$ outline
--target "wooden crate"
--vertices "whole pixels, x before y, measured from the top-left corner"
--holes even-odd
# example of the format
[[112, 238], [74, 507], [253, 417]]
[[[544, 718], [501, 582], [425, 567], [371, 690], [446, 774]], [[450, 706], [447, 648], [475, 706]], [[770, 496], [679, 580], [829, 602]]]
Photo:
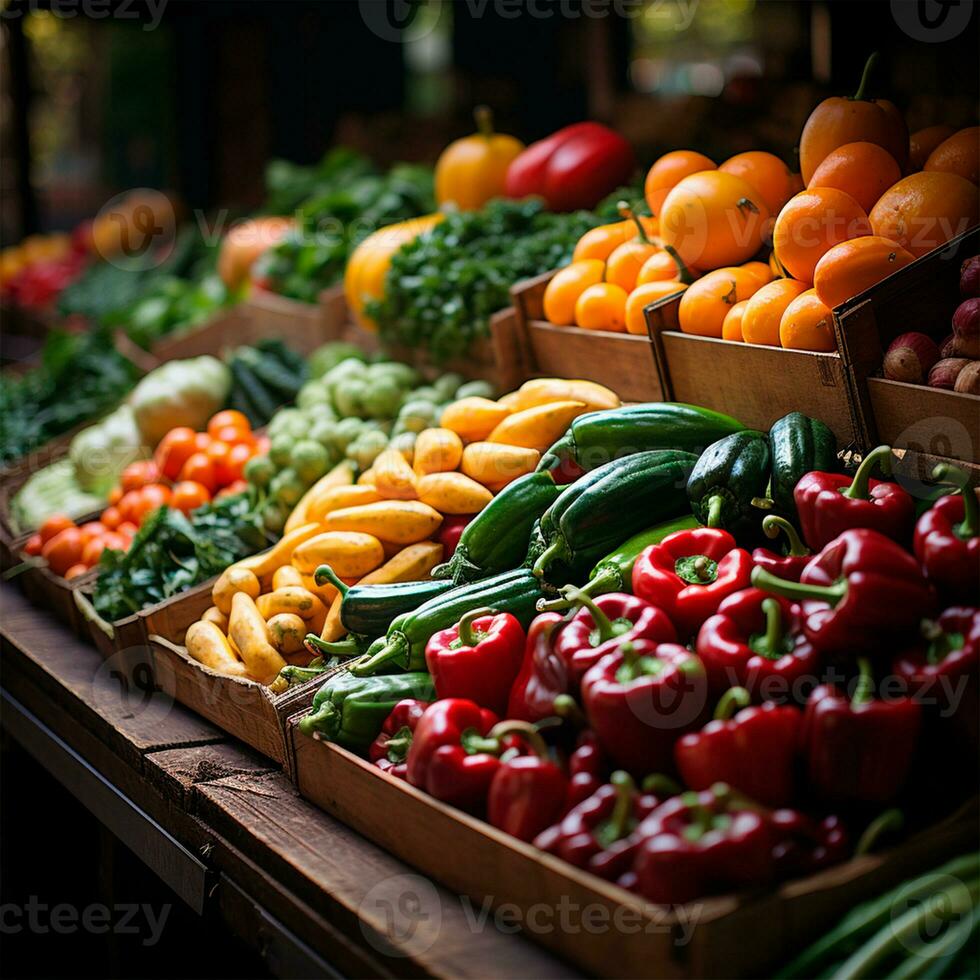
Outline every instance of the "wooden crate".
[[517, 347], [516, 354], [519, 359], [520, 375], [512, 378], [511, 389], [531, 377], [546, 376], [589, 379], [609, 387], [625, 401], [639, 402], [664, 400], [664, 389], [658, 372], [651, 340], [646, 336], [585, 330], [575, 327], [553, 325], [544, 319], [543, 300], [545, 288], [555, 273], [553, 271], [517, 284], [511, 290], [516, 313]]
[[88, 626], [77, 605], [76, 598], [80, 591], [93, 583], [96, 575], [94, 569], [69, 581], [56, 574], [37, 559], [27, 559], [20, 551], [27, 539], [24, 537], [15, 542], [12, 551], [16, 557], [11, 569], [10, 580], [17, 584], [27, 599], [34, 605], [50, 614], [63, 623], [77, 636], [84, 638], [88, 635]]
[[951, 332], [950, 319], [959, 302], [958, 281], [961, 261], [980, 252], [980, 227], [958, 236], [942, 248], [933, 250], [834, 311], [835, 332], [853, 391], [853, 397], [870, 445], [880, 443], [980, 463], [980, 396], [937, 389], [880, 378], [883, 355], [890, 342], [903, 332], [918, 331], [930, 335], [938, 342]]
[[253, 289], [242, 305], [243, 314], [249, 320], [249, 342], [266, 337], [276, 337], [305, 356], [326, 342], [339, 339], [348, 321], [348, 313], [342, 285], [322, 291], [316, 304], [305, 303], [261, 289]]
[[838, 354], [797, 351], [681, 333], [678, 321], [679, 295], [651, 305], [645, 312], [664, 395], [667, 400], [694, 404], [730, 414], [749, 427], [766, 430], [775, 420], [794, 410], [821, 419], [829, 426], [842, 446], [866, 447], [867, 437], [856, 409], [843, 358]]
[[846, 910], [912, 875], [977, 844], [975, 806], [886, 853], [864, 857], [769, 891], [709, 898], [675, 909], [652, 905], [633, 894], [521, 842], [478, 819], [434, 799], [336, 745], [305, 736], [297, 729], [298, 716], [290, 719], [288, 731], [293, 776], [301, 795], [430, 877], [474, 900], [479, 915], [482, 903], [519, 910], [519, 921], [552, 926], [526, 929], [528, 936], [595, 975], [622, 977], [713, 977], [756, 976], [788, 957], [829, 928]]

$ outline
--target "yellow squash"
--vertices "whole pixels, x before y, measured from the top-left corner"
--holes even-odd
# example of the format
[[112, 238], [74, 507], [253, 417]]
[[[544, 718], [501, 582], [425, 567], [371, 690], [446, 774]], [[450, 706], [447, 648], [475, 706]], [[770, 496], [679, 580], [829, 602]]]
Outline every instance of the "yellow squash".
[[272, 587], [274, 591], [288, 586], [296, 586], [305, 587], [302, 574], [291, 564], [286, 564], [277, 569], [273, 574], [272, 581]]
[[223, 633], [227, 633], [228, 623], [227, 615], [223, 613], [215, 606], [210, 606], [202, 615], [200, 620], [212, 623], [218, 627]]
[[267, 624], [273, 644], [285, 658], [304, 650], [304, 638], [309, 630], [306, 623], [300, 616], [290, 613], [280, 613], [270, 618]]
[[[427, 505], [418, 501], [399, 501], [391, 500], [337, 510], [326, 516], [323, 525], [328, 531], [349, 531], [372, 535], [386, 543], [404, 545], [416, 543], [430, 537], [438, 528], [442, 521], [442, 515]], [[337, 574], [344, 575], [338, 569]]]
[[440, 425], [456, 433], [464, 443], [478, 442], [486, 439], [490, 434], [510, 413], [510, 409], [492, 400], [476, 396], [461, 399], [446, 406], [441, 416]]
[[230, 637], [241, 656], [250, 675], [262, 684], [271, 684], [285, 664], [284, 659], [272, 645], [267, 625], [257, 608], [253, 599], [244, 592], [236, 592], [233, 598], [231, 614], [229, 620]]
[[429, 474], [418, 479], [419, 499], [441, 513], [454, 515], [479, 513], [492, 499], [492, 494], [482, 485], [465, 474], [457, 472], [443, 472]]
[[413, 469], [418, 476], [424, 476], [431, 473], [452, 471], [457, 469], [462, 458], [463, 446], [460, 436], [449, 428], [426, 428], [417, 437], [414, 448]]
[[322, 526], [315, 521], [302, 525], [287, 533], [270, 549], [257, 555], [242, 560], [230, 568], [246, 569], [252, 572], [260, 579], [271, 575], [281, 566], [290, 562], [296, 547], [320, 531]]
[[543, 452], [564, 435], [572, 421], [578, 416], [590, 410], [584, 402], [568, 400], [551, 402], [522, 410], [507, 417], [493, 431], [486, 441], [491, 442], [537, 450]]
[[622, 404], [619, 397], [611, 390], [595, 382], [578, 379], [538, 378], [524, 383], [519, 390], [504, 397], [512, 400], [511, 410], [520, 411], [551, 402], [560, 401], [579, 401], [585, 403], [587, 411], [593, 411], [617, 408]]
[[223, 572], [216, 581], [212, 589], [212, 599], [214, 604], [220, 612], [227, 616], [231, 610], [233, 596], [237, 592], [244, 592], [254, 599], [258, 597], [261, 590], [259, 579], [253, 571], [234, 564]]
[[398, 449], [386, 449], [377, 456], [371, 468], [373, 473], [375, 489], [382, 498], [397, 500], [417, 500], [418, 494], [415, 482], [415, 472]]
[[287, 534], [302, 525], [318, 518], [309, 515], [313, 502], [319, 499], [332, 488], [349, 485], [354, 482], [355, 466], [350, 460], [343, 460], [311, 486], [292, 510], [285, 524], [283, 531]]
[[256, 601], [256, 607], [264, 619], [269, 620], [275, 616], [282, 614], [294, 614], [305, 620], [313, 619], [323, 608], [323, 604], [319, 598], [301, 586], [286, 586], [261, 596]]
[[189, 626], [185, 638], [185, 644], [189, 655], [204, 666], [226, 675], [245, 678], [247, 674], [245, 666], [236, 656], [223, 632], [215, 623], [203, 619]]
[[[293, 554], [293, 564], [302, 574], [312, 574], [320, 565], [329, 564], [340, 577], [360, 577], [380, 566], [385, 560], [384, 549], [377, 537], [368, 532], [332, 529], [317, 535], [300, 545]], [[347, 513], [361, 508], [349, 508], [328, 514], [326, 528], [334, 515]]]
[[462, 472], [487, 488], [501, 488], [521, 476], [534, 470], [541, 456], [537, 450], [487, 442], [476, 442], [467, 446], [464, 452], [462, 462]]
[[357, 505], [376, 502], [382, 498], [373, 485], [365, 485], [355, 484], [347, 486], [337, 486], [329, 488], [311, 502], [309, 510], [309, 516], [310, 520], [322, 521], [327, 514], [334, 510]]

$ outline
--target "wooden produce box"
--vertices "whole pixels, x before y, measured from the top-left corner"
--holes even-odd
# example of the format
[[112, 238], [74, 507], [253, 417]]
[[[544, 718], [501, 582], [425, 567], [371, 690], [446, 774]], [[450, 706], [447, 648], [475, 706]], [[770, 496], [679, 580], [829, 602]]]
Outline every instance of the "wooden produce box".
[[241, 307], [244, 315], [249, 322], [247, 342], [268, 337], [276, 337], [305, 356], [323, 344], [340, 338], [348, 320], [348, 312], [342, 285], [337, 285], [321, 292], [318, 303], [313, 304], [301, 302], [269, 291], [253, 288]]
[[835, 310], [833, 324], [869, 445], [880, 443], [980, 463], [980, 396], [890, 380], [880, 377], [884, 353], [891, 341], [904, 332], [923, 332], [940, 342], [951, 332], [950, 318], [959, 302], [958, 280], [961, 261], [980, 252], [980, 228], [974, 228], [922, 257]]
[[750, 428], [765, 430], [776, 420], [794, 410], [824, 421], [831, 429], [842, 446], [866, 447], [866, 435], [854, 403], [844, 361], [838, 353], [807, 352], [692, 335], [680, 331], [678, 320], [680, 295], [652, 304], [645, 313], [665, 400], [701, 405], [733, 416]]
[[616, 392], [624, 401], [641, 402], [665, 400], [665, 390], [657, 370], [652, 343], [648, 336], [588, 330], [569, 326], [556, 326], [545, 321], [543, 309], [544, 290], [555, 272], [549, 272], [514, 285], [511, 291], [517, 316], [517, 338], [516, 353], [518, 374], [510, 378], [509, 388], [513, 388], [532, 377], [549, 376], [586, 379], [602, 384]]
[[860, 858], [768, 891], [712, 897], [677, 908], [653, 905], [637, 896], [525, 844], [482, 821], [434, 799], [336, 745], [301, 734], [295, 716], [288, 727], [292, 773], [301, 795], [430, 877], [474, 901], [477, 916], [486, 904], [516, 910], [528, 936], [592, 974], [619, 977], [713, 977], [756, 976], [784, 961], [829, 928], [850, 908], [911, 876], [976, 845], [976, 806], [914, 837], [889, 852]]

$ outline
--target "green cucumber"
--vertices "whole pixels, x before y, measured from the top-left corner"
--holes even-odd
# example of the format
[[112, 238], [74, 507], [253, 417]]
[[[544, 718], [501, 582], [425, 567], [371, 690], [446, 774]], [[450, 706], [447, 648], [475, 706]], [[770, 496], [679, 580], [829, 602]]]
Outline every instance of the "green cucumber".
[[794, 499], [794, 488], [801, 477], [811, 471], [837, 471], [839, 467], [836, 451], [837, 443], [834, 434], [822, 421], [808, 417], [798, 412], [793, 412], [777, 420], [770, 428], [768, 439], [771, 458], [771, 479], [769, 496], [776, 510], [790, 519], [795, 519], [797, 515]]
[[348, 588], [341, 601], [340, 616], [343, 626], [350, 632], [373, 638], [383, 636], [394, 619], [447, 592], [454, 587], [451, 581], [445, 580], [425, 580], [419, 581], [371, 585], [356, 585]]

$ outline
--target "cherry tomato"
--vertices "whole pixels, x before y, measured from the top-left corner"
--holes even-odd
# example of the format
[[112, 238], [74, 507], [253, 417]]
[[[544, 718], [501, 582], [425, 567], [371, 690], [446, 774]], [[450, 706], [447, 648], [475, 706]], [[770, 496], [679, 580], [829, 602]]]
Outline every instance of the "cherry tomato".
[[214, 438], [224, 441], [224, 436], [217, 434], [224, 429], [231, 428], [244, 433], [251, 433], [251, 425], [248, 419], [242, 412], [235, 410], [224, 410], [215, 414], [209, 421], [207, 427], [208, 433]]
[[250, 431], [245, 431], [227, 426], [217, 431], [215, 438], [230, 445], [243, 445], [254, 446], [256, 442], [256, 436]]
[[122, 515], [117, 506], [111, 506], [103, 511], [99, 521], [108, 529], [111, 530], [117, 529], [123, 519]]
[[63, 577], [66, 579], [72, 579], [86, 573], [90, 567], [83, 562], [80, 562], [73, 565], [65, 571]]
[[131, 539], [138, 532], [139, 528], [135, 523], [124, 521], [118, 525], [115, 532], [129, 539]]
[[142, 488], [141, 493], [143, 499], [143, 503], [148, 506], [148, 513], [152, 511], [169, 504], [171, 496], [171, 490], [168, 486], [158, 483], [153, 483]]
[[248, 489], [248, 483], [244, 480], [235, 480], [220, 491], [215, 497], [222, 498], [235, 495], [243, 492]]
[[213, 464], [216, 483], [216, 487], [223, 487], [235, 478], [227, 473], [228, 458], [232, 447], [227, 443], [217, 440], [212, 440], [206, 454]]
[[99, 520], [87, 522], [79, 527], [85, 537], [86, 541], [91, 540], [96, 537], [100, 537], [107, 529], [105, 525]]
[[171, 480], [176, 480], [186, 459], [196, 451], [196, 433], [187, 426], [175, 428], [169, 431], [157, 447], [154, 458], [159, 471], [162, 475]]
[[90, 539], [86, 544], [82, 552], [82, 563], [89, 567], [93, 566], [98, 563], [101, 555], [106, 546], [105, 542], [103, 537]]
[[[118, 505], [118, 511], [121, 516], [121, 520], [130, 521], [138, 524], [142, 515], [142, 499], [140, 490], [133, 490], [124, 494]], [[105, 516], [103, 513], [103, 523], [105, 523]]]
[[116, 505], [123, 496], [123, 490], [121, 486], [114, 486], [108, 496], [108, 501], [110, 505]]
[[105, 550], [128, 551], [131, 541], [120, 533], [110, 531], [105, 534], [102, 539]]
[[24, 546], [23, 551], [27, 556], [36, 556], [41, 554], [42, 548], [44, 543], [39, 533], [34, 533], [27, 541]]
[[193, 454], [185, 463], [181, 470], [179, 478], [181, 482], [186, 481], [192, 481], [203, 485], [211, 495], [216, 489], [218, 484], [214, 463], [207, 453], [202, 452]]
[[254, 448], [246, 445], [238, 445], [232, 447], [229, 453], [227, 462], [226, 471], [229, 483], [241, 480], [243, 477], [243, 471], [246, 464], [254, 454]]
[[195, 452], [199, 452], [206, 453], [212, 441], [211, 436], [205, 432], [195, 434]]
[[209, 502], [210, 494], [208, 488], [199, 483], [192, 481], [181, 481], [174, 486], [170, 503], [172, 507], [181, 511], [185, 514]]
[[63, 576], [70, 568], [81, 560], [84, 543], [81, 531], [73, 526], [64, 529], [56, 534], [45, 543], [42, 549], [42, 557], [47, 561], [50, 568], [55, 574]]
[[74, 523], [70, 518], [63, 514], [55, 514], [46, 519], [39, 529], [40, 536], [43, 543], [46, 543], [65, 529], [76, 527]]
[[151, 460], [136, 461], [125, 468], [121, 476], [121, 487], [124, 492], [138, 489], [149, 484], [157, 482], [160, 478], [160, 473], [155, 462]]

